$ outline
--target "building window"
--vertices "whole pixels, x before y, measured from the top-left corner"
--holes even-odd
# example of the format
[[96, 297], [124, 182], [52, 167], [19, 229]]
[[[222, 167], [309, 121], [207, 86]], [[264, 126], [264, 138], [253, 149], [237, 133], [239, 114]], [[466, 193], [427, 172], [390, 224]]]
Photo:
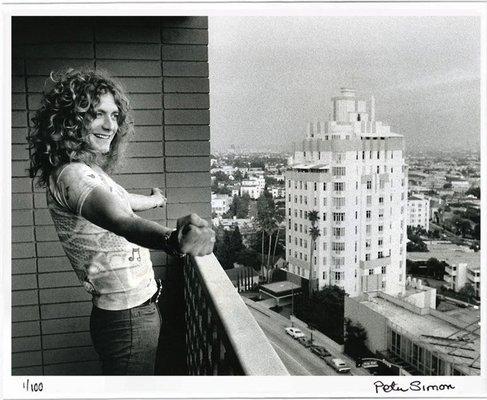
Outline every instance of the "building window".
[[370, 234], [371, 232], [371, 225], [366, 225], [366, 234]]
[[332, 170], [332, 174], [335, 176], [342, 176], [346, 175], [346, 167], [333, 167]]
[[292, 256], [292, 252], [290, 248], [288, 251], [289, 258], [290, 257]]
[[378, 232], [383, 232], [383, 225], [379, 225], [378, 228]]
[[386, 287], [386, 281], [382, 281], [381, 284], [381, 289], [385, 289]]
[[367, 180], [366, 184], [366, 188], [368, 189], [372, 189], [372, 182], [371, 180]]
[[323, 275], [321, 276], [323, 276], [323, 280], [326, 280], [326, 275], [327, 277], [326, 271], [323, 271]]
[[327, 229], [325, 226], [323, 229], [323, 236], [326, 236], [327, 234]]
[[333, 257], [332, 260], [334, 266], [337, 267], [341, 267], [345, 265], [345, 258], [343, 257]]
[[339, 281], [343, 279], [344, 277], [344, 272], [335, 272], [335, 281]]
[[326, 265], [327, 263], [327, 258], [325, 257], [323, 257], [323, 265]]
[[323, 206], [327, 206], [327, 198], [323, 198]]
[[297, 225], [297, 223], [295, 223], [294, 226], [294, 230], [297, 231], [298, 230]]
[[382, 274], [386, 274], [386, 266], [382, 266], [381, 268], [381, 272]]
[[300, 246], [302, 247], [303, 243], [302, 242], [302, 238], [300, 238], [299, 241]]
[[343, 242], [333, 242], [332, 245], [332, 250], [335, 251], [340, 252], [345, 250], [345, 243]]
[[326, 213], [323, 213], [323, 221], [326, 221]]
[[304, 189], [307, 190], [307, 182], [305, 182], [304, 185]]
[[380, 151], [377, 151], [377, 159], [380, 159]]
[[341, 227], [335, 227], [334, 226], [333, 231], [334, 236], [340, 237], [345, 235], [345, 228]]
[[314, 189], [316, 192], [317, 188], [317, 184], [318, 183], [314, 182]]
[[326, 191], [326, 184], [324, 181], [323, 186], [323, 191]]
[[345, 189], [345, 183], [343, 182], [334, 182], [334, 190], [337, 191], [344, 191]]
[[291, 202], [291, 194], [288, 194], [288, 201]]
[[382, 251], [378, 251], [378, 257], [379, 259], [383, 258], [383, 252]]
[[377, 174], [381, 173], [380, 172], [380, 166], [377, 166], [376, 169]]
[[373, 269], [369, 269], [368, 272], [369, 275], [373, 275], [374, 274], [374, 270]]
[[325, 241], [323, 244], [323, 250], [326, 251], [327, 249], [327, 244]]
[[299, 187], [301, 191], [302, 189], [302, 181], [299, 181]]
[[366, 218], [369, 219], [371, 218], [371, 210], [367, 210], [366, 213]]
[[382, 197], [379, 197], [378, 202], [379, 200], [379, 204], [383, 204], [384, 202], [384, 197], [380, 196]]
[[372, 197], [371, 195], [367, 195], [366, 198], [366, 203], [368, 206], [372, 204]]
[[345, 218], [345, 213], [341, 212], [343, 213], [333, 213], [333, 221], [336, 222], [343, 222]]
[[383, 244], [383, 239], [381, 238], [382, 239], [378, 239], [378, 246], [382, 246]]
[[365, 246], [366, 248], [370, 248], [371, 246], [371, 240], [369, 239], [368, 238], [365, 242]]
[[369, 261], [370, 259], [370, 253], [366, 253], [368, 254], [365, 254], [365, 261]]
[[333, 205], [336, 207], [341, 207], [345, 206], [345, 197], [334, 197], [333, 200]]

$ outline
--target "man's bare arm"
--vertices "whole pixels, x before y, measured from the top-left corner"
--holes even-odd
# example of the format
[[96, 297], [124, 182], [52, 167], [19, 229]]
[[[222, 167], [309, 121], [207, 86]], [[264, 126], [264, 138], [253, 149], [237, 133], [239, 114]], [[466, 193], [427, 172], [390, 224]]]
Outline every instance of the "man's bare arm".
[[129, 193], [129, 197], [130, 205], [133, 211], [143, 211], [154, 208], [162, 207], [166, 204], [167, 200], [163, 194], [161, 189], [157, 188], [152, 188], [151, 195], [148, 196], [144, 195]]
[[[166, 251], [176, 249], [168, 249], [167, 236], [172, 230], [157, 223], [140, 217], [123, 207], [117, 197], [103, 187], [99, 186], [92, 190], [85, 200], [80, 214], [94, 224], [125, 238], [131, 242], [147, 248], [158, 249]], [[178, 219], [177, 240], [180, 252], [197, 256], [207, 255], [213, 251], [214, 239], [214, 232], [208, 227], [208, 223], [195, 214]]]

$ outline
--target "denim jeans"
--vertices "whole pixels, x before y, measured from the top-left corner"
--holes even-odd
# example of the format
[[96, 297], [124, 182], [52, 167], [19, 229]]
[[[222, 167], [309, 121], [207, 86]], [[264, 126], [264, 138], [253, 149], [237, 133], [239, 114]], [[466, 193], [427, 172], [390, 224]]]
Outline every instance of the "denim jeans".
[[93, 306], [90, 321], [90, 328], [92, 340], [96, 351], [99, 355], [102, 363], [102, 371], [104, 375], [153, 375], [156, 357], [158, 342], [161, 326], [161, 316], [157, 303], [151, 303], [145, 306], [140, 306], [125, 310], [115, 311], [104, 310]]

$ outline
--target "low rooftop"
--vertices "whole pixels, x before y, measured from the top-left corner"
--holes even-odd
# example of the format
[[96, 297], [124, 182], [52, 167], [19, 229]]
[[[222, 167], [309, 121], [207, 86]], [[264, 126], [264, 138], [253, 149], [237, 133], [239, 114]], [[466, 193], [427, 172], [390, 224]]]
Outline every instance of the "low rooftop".
[[[480, 310], [472, 308], [456, 308], [448, 312], [430, 311], [432, 314], [420, 315], [392, 303], [385, 299], [378, 297], [371, 297], [360, 302], [361, 303], [387, 318], [398, 331], [413, 338], [417, 342], [422, 344], [431, 351], [441, 353], [443, 358], [449, 360], [465, 373], [469, 375], [478, 375], [480, 364]], [[442, 315], [447, 319], [454, 320], [466, 328], [463, 329], [441, 318], [436, 315]]]
[[468, 266], [474, 269], [480, 268], [480, 252], [475, 252], [465, 246], [460, 246], [450, 243], [442, 243], [426, 242], [429, 252], [408, 252], [406, 257], [412, 261], [425, 261], [431, 258], [435, 258], [441, 261], [445, 261], [450, 265], [454, 266], [460, 263], [467, 263]]

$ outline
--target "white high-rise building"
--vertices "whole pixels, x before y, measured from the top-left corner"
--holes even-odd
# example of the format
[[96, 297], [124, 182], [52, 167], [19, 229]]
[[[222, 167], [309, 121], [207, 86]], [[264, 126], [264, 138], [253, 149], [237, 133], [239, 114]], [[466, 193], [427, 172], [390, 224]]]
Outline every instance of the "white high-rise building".
[[403, 156], [404, 136], [390, 132], [390, 127], [375, 120], [375, 101], [373, 97], [368, 101], [356, 98], [354, 90], [342, 88], [341, 95], [332, 99], [333, 111], [330, 121], [309, 123], [305, 140], [295, 146], [294, 156], [286, 175], [286, 257], [289, 273], [308, 279], [310, 268], [311, 245], [309, 211], [317, 210], [319, 218], [316, 224], [320, 233], [311, 259], [315, 288], [330, 284], [339, 286], [352, 296], [380, 290], [392, 295], [404, 293], [406, 277], [407, 169]]
[[430, 208], [430, 200], [428, 197], [424, 197], [420, 195], [411, 195], [408, 199], [407, 207], [408, 213], [408, 220], [407, 225], [415, 228], [419, 226], [429, 232]]

